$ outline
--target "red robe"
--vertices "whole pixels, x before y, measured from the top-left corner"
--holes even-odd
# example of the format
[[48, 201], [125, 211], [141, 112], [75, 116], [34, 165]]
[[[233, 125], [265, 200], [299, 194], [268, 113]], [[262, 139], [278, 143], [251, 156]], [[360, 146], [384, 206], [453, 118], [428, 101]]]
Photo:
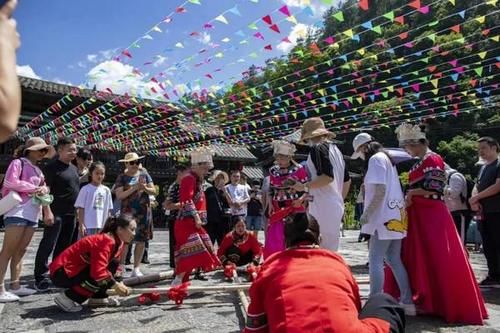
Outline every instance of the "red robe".
[[220, 262], [215, 254], [213, 246], [207, 233], [203, 227], [197, 228], [193, 217], [197, 212], [202, 222], [206, 223], [207, 216], [206, 207], [205, 194], [201, 187], [201, 181], [195, 173], [191, 172], [182, 179], [180, 185], [179, 192], [181, 208], [174, 228], [176, 244], [175, 246], [176, 250], [175, 254], [176, 264], [176, 274], [187, 273], [184, 279], [188, 279], [190, 272], [194, 269], [201, 268], [205, 271], [209, 271], [221, 265]]
[[[439, 155], [430, 152], [410, 170], [409, 177], [410, 188], [422, 188], [426, 190], [435, 192], [434, 198], [426, 198], [422, 196], [412, 196], [412, 205], [407, 208], [408, 214], [408, 226], [407, 237], [403, 240], [402, 249], [402, 260], [407, 270], [416, 306], [419, 313], [441, 316], [449, 323], [473, 324], [482, 325], [484, 320], [488, 316], [480, 290], [449, 211], [442, 198], [442, 194], [446, 183], [443, 160]], [[394, 296], [399, 297], [399, 290], [390, 269], [386, 269], [385, 291]]]
[[222, 242], [218, 250], [217, 255], [223, 263], [226, 259], [226, 253], [229, 248], [234, 244], [240, 251], [243, 256], [251, 251], [253, 260], [259, 262], [262, 255], [262, 247], [255, 236], [250, 232], [246, 231], [245, 235], [243, 237], [240, 241], [235, 241], [234, 232], [227, 233]]
[[261, 332], [285, 333], [324, 332], [355, 333], [370, 332], [389, 332], [390, 326], [388, 322], [375, 318], [358, 319], [361, 304], [358, 287], [351, 271], [340, 256], [330, 251], [317, 248], [300, 248], [286, 250], [274, 254], [265, 260], [261, 270], [249, 291], [251, 302], [249, 306], [245, 333]]
[[[108, 266], [113, 258], [120, 260], [124, 247], [121, 241], [108, 234], [97, 234], [89, 236], [83, 238], [63, 251], [49, 266], [50, 275], [53, 275], [56, 271], [62, 267], [69, 278], [76, 276], [87, 267], [90, 266], [90, 277], [99, 284], [103, 284], [108, 282], [113, 279], [112, 273], [108, 270]], [[116, 252], [112, 253], [117, 245], [118, 245]]]

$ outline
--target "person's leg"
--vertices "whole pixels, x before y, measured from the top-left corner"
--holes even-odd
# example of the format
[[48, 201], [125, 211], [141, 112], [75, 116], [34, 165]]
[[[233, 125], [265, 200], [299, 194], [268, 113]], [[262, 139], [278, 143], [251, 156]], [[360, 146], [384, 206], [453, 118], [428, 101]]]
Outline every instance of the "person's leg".
[[135, 243], [134, 256], [134, 261], [133, 266], [134, 264], [134, 270], [139, 269], [141, 264], [141, 260], [143, 256], [143, 254], [145, 247], [145, 242], [141, 241], [139, 241]]
[[261, 231], [262, 227], [262, 216], [255, 216], [254, 224], [254, 228], [253, 232], [254, 236], [258, 239], [258, 234], [260, 229]]
[[492, 234], [493, 230], [492, 224], [492, 221], [488, 221], [485, 217], [479, 224], [479, 230], [482, 238], [484, 254], [487, 262], [488, 272], [488, 277], [493, 278], [496, 273], [496, 258], [494, 242], [494, 237], [498, 236]]
[[141, 263], [147, 264], [151, 263], [149, 261], [148, 255], [149, 249], [149, 241], [146, 241], [145, 244], [143, 255], [141, 261]]
[[32, 226], [26, 226], [23, 231], [21, 239], [19, 243], [17, 252], [14, 255], [11, 260], [10, 266], [11, 270], [11, 289], [20, 289], [20, 282], [19, 280], [21, 275], [22, 265], [22, 259], [26, 252], [26, 250], [31, 241], [34, 234], [35, 228]]
[[55, 258], [67, 248], [73, 244], [74, 236], [75, 233], [79, 233], [74, 215], [63, 215], [62, 218], [61, 230], [54, 249], [53, 258]]
[[359, 315], [359, 319], [374, 318], [382, 319], [390, 324], [390, 333], [396, 333], [405, 332], [406, 319], [404, 311], [394, 298], [386, 294], [377, 294], [370, 297], [361, 310]]
[[412, 297], [412, 292], [411, 290], [407, 272], [405, 268], [401, 259], [401, 252], [402, 240], [391, 240], [388, 248], [386, 254], [386, 259], [387, 263], [390, 267], [393, 273], [400, 290], [400, 302], [404, 304], [413, 304]]
[[4, 285], [5, 276], [7, 269], [9, 263], [11, 259], [17, 252], [24, 233], [24, 226], [13, 225], [9, 225], [9, 218], [6, 218], [5, 222], [6, 224], [2, 246], [0, 253], [0, 296], [6, 291], [6, 287]]
[[[485, 213], [485, 223], [488, 227], [488, 238], [490, 255], [490, 260], [488, 264], [489, 273], [490, 277], [500, 282], [500, 217], [500, 213]], [[483, 237], [483, 243], [486, 244], [486, 243]]]
[[175, 237], [174, 230], [175, 222], [175, 218], [173, 218], [169, 217], [168, 225], [169, 239], [169, 263], [171, 268], [175, 268]]
[[380, 240], [376, 232], [371, 238], [371, 244], [369, 250], [369, 266], [370, 288], [370, 295], [375, 295], [380, 293], [383, 291], [384, 279], [384, 258], [386, 255], [387, 250], [390, 244], [390, 240]]
[[451, 213], [454, 223], [454, 224], [459, 235], [461, 238], [461, 232], [462, 218], [462, 214], [458, 211], [453, 211]]
[[36, 254], [35, 261], [34, 275], [36, 282], [40, 282], [45, 278], [42, 276], [48, 272], [48, 260], [50, 255], [54, 250], [61, 228], [62, 218], [58, 216], [54, 216], [54, 224], [51, 226], [45, 226], [41, 240]]

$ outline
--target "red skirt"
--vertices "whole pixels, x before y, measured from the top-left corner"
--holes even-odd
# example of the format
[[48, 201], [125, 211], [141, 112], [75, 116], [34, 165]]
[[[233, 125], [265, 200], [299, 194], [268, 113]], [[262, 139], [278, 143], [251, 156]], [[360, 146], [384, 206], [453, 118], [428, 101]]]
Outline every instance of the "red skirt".
[[[444, 202], [420, 197], [416, 197], [408, 210], [408, 232], [402, 246], [402, 260], [407, 270], [414, 299], [419, 314], [430, 314], [442, 317], [449, 323], [457, 323], [477, 325], [481, 325], [488, 316], [482, 295], [450, 214]], [[391, 270], [386, 268], [385, 291], [395, 297], [399, 297], [399, 291]]]
[[212, 244], [208, 234], [203, 228], [197, 228], [192, 218], [184, 218], [176, 221], [174, 229], [175, 235], [175, 250], [176, 274], [186, 273], [187, 278], [193, 269], [201, 268], [204, 271], [209, 271], [213, 270], [221, 265], [220, 261], [216, 255]]

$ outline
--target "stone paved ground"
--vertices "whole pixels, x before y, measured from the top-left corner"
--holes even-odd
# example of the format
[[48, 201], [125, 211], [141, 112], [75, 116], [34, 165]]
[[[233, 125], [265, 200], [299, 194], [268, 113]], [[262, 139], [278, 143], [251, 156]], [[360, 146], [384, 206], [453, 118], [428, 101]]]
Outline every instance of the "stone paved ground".
[[[238, 299], [235, 294], [223, 293], [215, 293], [197, 294], [190, 296], [180, 308], [165, 300], [148, 306], [138, 304], [136, 298], [130, 297], [118, 308], [85, 309], [82, 313], [76, 314], [61, 313], [52, 302], [54, 292], [26, 297], [18, 303], [0, 305], [0, 332], [161, 332], [183, 333], [188, 332], [221, 333], [240, 332], [243, 324], [243, 318], [239, 308]], [[470, 327], [448, 326], [441, 319], [426, 317], [409, 318], [407, 332], [500, 332], [500, 290], [488, 290], [484, 294], [490, 315], [490, 319], [486, 327]], [[360, 277], [366, 277], [368, 273], [366, 266], [367, 251], [366, 244], [357, 243], [357, 232], [348, 231], [342, 241], [342, 254], [351, 266], [354, 274]], [[145, 267], [144, 272], [155, 272], [167, 270], [168, 246], [168, 238], [167, 231], [156, 231], [151, 246], [151, 264]], [[30, 284], [31, 282], [35, 252], [42, 233], [37, 232], [24, 261], [23, 279]], [[471, 253], [471, 261], [478, 278], [484, 277], [486, 270], [483, 254]], [[208, 274], [209, 281], [194, 281], [195, 285], [221, 283], [222, 273]], [[361, 293], [365, 298], [368, 293], [368, 285], [361, 285]]]

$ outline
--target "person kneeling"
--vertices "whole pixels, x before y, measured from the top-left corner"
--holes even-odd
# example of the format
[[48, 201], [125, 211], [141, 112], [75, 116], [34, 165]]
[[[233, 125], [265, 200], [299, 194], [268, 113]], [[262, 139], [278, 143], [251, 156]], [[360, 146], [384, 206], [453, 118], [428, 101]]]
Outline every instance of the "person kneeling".
[[320, 232], [318, 223], [304, 213], [299, 213], [286, 219], [285, 223], [285, 238], [287, 249], [267, 258], [249, 291], [251, 301], [248, 311], [245, 333], [266, 332], [311, 332], [321, 331], [350, 333], [369, 332], [404, 332], [405, 322], [405, 312], [391, 296], [384, 294], [378, 294], [370, 297], [362, 310], [358, 286], [349, 268], [339, 255], [326, 249], [319, 249]]
[[89, 306], [108, 305], [119, 305], [118, 301], [107, 297], [106, 291], [111, 288], [120, 296], [126, 296], [130, 295], [130, 289], [121, 282], [116, 281], [114, 276], [118, 268], [124, 247], [124, 244], [132, 241], [134, 237], [136, 228], [136, 222], [132, 217], [122, 216], [118, 217], [109, 217], [101, 233], [83, 238], [62, 252], [49, 266], [50, 278], [56, 287], [67, 288], [63, 293], [57, 295], [54, 300], [57, 306], [67, 312], [77, 312], [83, 309], [81, 304], [89, 298]]
[[262, 248], [254, 234], [246, 229], [246, 224], [243, 217], [239, 217], [232, 231], [226, 234], [217, 253], [220, 260], [224, 265], [234, 264], [237, 266], [242, 266], [248, 264], [259, 265], [262, 254]]

